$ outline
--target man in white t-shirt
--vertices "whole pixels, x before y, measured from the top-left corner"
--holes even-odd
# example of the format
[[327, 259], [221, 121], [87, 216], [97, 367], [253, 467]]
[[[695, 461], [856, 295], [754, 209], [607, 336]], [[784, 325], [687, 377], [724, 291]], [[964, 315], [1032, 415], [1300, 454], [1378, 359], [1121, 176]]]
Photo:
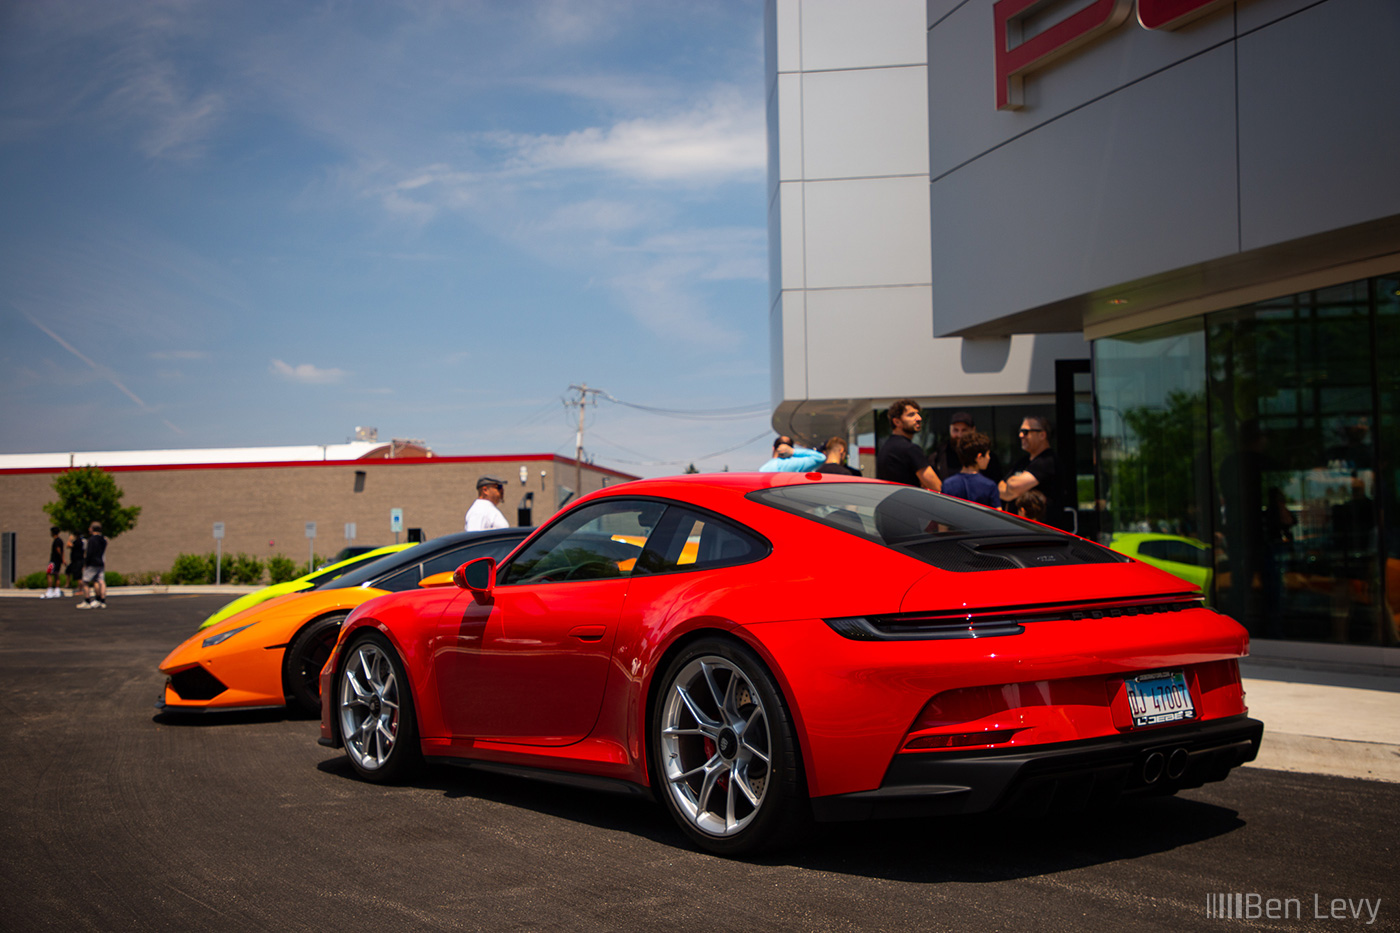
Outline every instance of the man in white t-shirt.
[[477, 482], [478, 499], [471, 505], [465, 516], [465, 531], [476, 531], [510, 527], [499, 507], [504, 495], [504, 481], [490, 476], [483, 476]]

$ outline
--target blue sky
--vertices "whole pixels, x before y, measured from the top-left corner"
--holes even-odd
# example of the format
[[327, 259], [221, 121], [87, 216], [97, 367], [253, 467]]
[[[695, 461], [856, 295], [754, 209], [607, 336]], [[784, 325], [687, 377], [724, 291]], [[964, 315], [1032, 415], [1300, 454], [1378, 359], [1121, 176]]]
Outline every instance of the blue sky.
[[693, 461], [704, 470], [754, 468], [767, 457], [769, 404], [762, 3], [637, 0], [282, 2], [46, 0], [0, 6], [0, 453], [341, 443], [363, 424], [388, 437], [422, 438], [440, 455], [574, 451], [574, 416], [561, 402], [572, 383], [600, 387], [621, 401], [673, 410], [742, 410], [742, 416], [705, 420], [664, 417], [606, 401], [589, 410], [586, 449], [599, 464], [649, 476], [679, 471], [663, 461]]

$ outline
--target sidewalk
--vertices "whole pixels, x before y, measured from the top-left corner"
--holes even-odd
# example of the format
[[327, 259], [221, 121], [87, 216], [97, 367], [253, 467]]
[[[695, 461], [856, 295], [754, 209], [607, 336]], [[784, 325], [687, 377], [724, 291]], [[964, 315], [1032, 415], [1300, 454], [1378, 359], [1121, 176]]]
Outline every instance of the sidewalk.
[[[174, 593], [192, 595], [213, 595], [226, 594], [232, 598], [261, 589], [262, 585], [241, 585], [225, 584], [223, 585], [164, 585], [107, 587], [107, 596], [112, 597]], [[44, 591], [40, 589], [14, 589], [0, 589], [0, 598], [41, 598]], [[72, 592], [66, 588], [64, 599], [78, 599], [77, 595], [68, 595]]]
[[1348, 671], [1307, 669], [1296, 664], [1252, 658], [1240, 662], [1251, 717], [1264, 721], [1265, 731], [1258, 759], [1250, 766], [1270, 769], [1400, 782], [1400, 677]]
[[[1252, 767], [1400, 783], [1400, 677], [1376, 667], [1374, 672], [1320, 660], [1310, 666], [1307, 660], [1251, 657], [1240, 662], [1250, 715], [1266, 724], [1260, 755]], [[108, 598], [165, 593], [236, 596], [256, 590], [257, 586], [182, 586], [108, 587]], [[0, 590], [0, 598], [39, 598], [43, 590]]]

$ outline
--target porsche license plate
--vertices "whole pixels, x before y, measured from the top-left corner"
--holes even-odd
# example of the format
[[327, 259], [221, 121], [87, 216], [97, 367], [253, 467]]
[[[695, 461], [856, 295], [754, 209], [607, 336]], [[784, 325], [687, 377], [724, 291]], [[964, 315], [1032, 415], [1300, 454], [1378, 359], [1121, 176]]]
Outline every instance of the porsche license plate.
[[1196, 714], [1185, 676], [1183, 671], [1165, 671], [1138, 675], [1124, 679], [1134, 728], [1194, 719]]

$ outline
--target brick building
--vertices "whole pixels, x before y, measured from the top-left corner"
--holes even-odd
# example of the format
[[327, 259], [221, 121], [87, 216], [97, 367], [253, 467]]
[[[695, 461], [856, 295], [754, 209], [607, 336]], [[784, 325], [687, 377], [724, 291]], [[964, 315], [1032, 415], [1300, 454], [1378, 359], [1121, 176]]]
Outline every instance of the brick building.
[[[0, 456], [0, 531], [16, 533], [16, 578], [44, 569], [48, 558], [50, 519], [41, 506], [56, 499], [52, 481], [67, 468], [94, 465], [109, 471], [124, 494], [122, 505], [143, 508], [136, 527], [109, 545], [107, 568], [124, 573], [168, 571], [178, 554], [214, 552], [213, 523], [224, 523], [223, 553], [245, 553], [262, 560], [281, 553], [301, 564], [310, 552], [328, 558], [350, 542], [361, 546], [394, 543], [390, 510], [402, 509], [402, 542], [412, 528], [429, 538], [462, 530], [464, 513], [476, 496], [476, 479], [487, 474], [508, 482], [502, 509], [511, 525], [518, 525], [518, 509], [532, 506], [531, 523], [545, 521], [573, 493], [577, 474], [584, 493], [637, 477], [550, 454], [455, 457], [439, 457], [420, 444], [362, 442], [311, 447], [111, 452]], [[314, 543], [307, 538], [307, 523], [316, 523]], [[345, 539], [348, 524], [355, 525], [355, 541]]]

